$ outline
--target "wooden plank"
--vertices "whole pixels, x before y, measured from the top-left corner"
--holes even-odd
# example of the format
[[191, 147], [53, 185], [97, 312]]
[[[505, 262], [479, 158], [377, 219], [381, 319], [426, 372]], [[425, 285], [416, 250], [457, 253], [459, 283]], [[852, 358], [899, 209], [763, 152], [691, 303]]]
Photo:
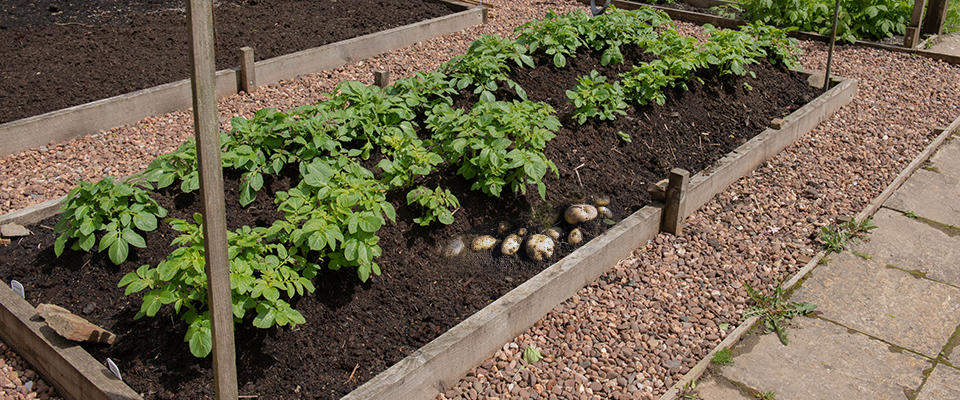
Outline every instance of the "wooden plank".
[[480, 363], [507, 342], [512, 340], [556, 306], [571, 296], [635, 250], [638, 245], [654, 238], [660, 229], [662, 206], [647, 206], [628, 217], [609, 230], [508, 293], [347, 395], [342, 400], [373, 399], [433, 399], [437, 393], [453, 387], [466, 372]]
[[31, 305], [14, 292], [4, 281], [0, 286], [0, 338], [31, 365], [60, 395], [67, 399], [99, 400], [142, 399], [139, 395], [120, 380], [76, 343], [60, 337], [39, 318]]
[[[821, 122], [852, 100], [857, 90], [857, 81], [852, 79], [843, 79], [828, 91], [793, 113], [784, 118], [787, 124], [778, 130], [767, 129], [722, 159], [718, 163], [693, 177], [685, 201], [682, 215], [688, 215], [711, 199], [716, 194], [725, 189], [732, 183], [767, 160], [773, 157], [783, 149], [793, 143], [801, 136], [815, 127]], [[810, 83], [816, 83], [815, 78]]]
[[[61, 142], [139, 121], [146, 117], [161, 115], [191, 107], [190, 79], [183, 80], [6, 123], [0, 125], [0, 156], [14, 154], [54, 142]], [[469, 8], [457, 13], [296, 53], [256, 63], [259, 84], [267, 84], [301, 75], [335, 68], [383, 53], [391, 51], [444, 34], [454, 32], [480, 23], [483, 19], [483, 8]], [[217, 71], [217, 94], [218, 98], [238, 93], [239, 68]], [[443, 1], [452, 4], [452, 8], [474, 7], [463, 3]]]
[[482, 20], [482, 9], [475, 8], [466, 11], [438, 18], [411, 26], [396, 28], [316, 48], [257, 62], [258, 78], [265, 83], [275, 82], [290, 77], [338, 67], [372, 57], [382, 53], [412, 45], [427, 38], [438, 36], [463, 29], [464, 19], [471, 25], [479, 24]]

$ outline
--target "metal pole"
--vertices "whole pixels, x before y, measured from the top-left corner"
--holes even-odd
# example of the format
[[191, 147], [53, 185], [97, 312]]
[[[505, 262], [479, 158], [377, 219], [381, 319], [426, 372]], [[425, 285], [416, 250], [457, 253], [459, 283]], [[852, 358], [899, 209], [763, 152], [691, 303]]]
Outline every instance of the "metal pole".
[[831, 65], [837, 30], [839, 9], [841, 0], [836, 0], [836, 3], [833, 18], [833, 25], [831, 31], [830, 41], [829, 45], [827, 65], [826, 64], [825, 80], [823, 89], [825, 90], [829, 89], [830, 81], [830, 73]]
[[187, 0], [186, 7], [189, 25], [189, 39], [194, 120], [201, 194], [205, 251], [205, 270], [208, 280], [208, 301], [211, 324], [213, 367], [215, 390], [215, 398], [219, 400], [236, 400], [238, 396], [233, 328], [233, 318], [225, 214], [225, 201], [223, 187], [217, 104], [215, 89], [215, 48], [212, 0]]

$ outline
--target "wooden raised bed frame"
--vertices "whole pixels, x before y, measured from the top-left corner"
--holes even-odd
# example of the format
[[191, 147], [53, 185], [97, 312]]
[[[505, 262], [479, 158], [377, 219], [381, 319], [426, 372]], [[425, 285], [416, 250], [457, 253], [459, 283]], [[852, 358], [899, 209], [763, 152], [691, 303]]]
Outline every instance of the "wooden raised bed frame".
[[[525, 330], [553, 308], [591, 282], [646, 241], [655, 238], [661, 227], [664, 204], [651, 204], [634, 213], [607, 231], [476, 313], [347, 395], [343, 399], [429, 399], [451, 387], [468, 371]], [[117, 379], [101, 364], [76, 344], [59, 338], [36, 317], [33, 307], [4, 284], [0, 289], [0, 337], [35, 368], [64, 397], [70, 399], [140, 399], [139, 395]], [[738, 179], [781, 151], [853, 99], [857, 90], [857, 80], [837, 78], [831, 89], [783, 119], [785, 123], [779, 130], [767, 129], [707, 169], [691, 177], [679, 208], [681, 217], [687, 216]], [[57, 200], [51, 200], [46, 207], [35, 206], [27, 210], [0, 216], [0, 224], [9, 222], [34, 223], [56, 212]], [[823, 77], [807, 73], [810, 85], [823, 87]]]
[[[146, 117], [161, 115], [190, 107], [192, 103], [190, 79], [178, 81], [18, 120], [0, 124], [0, 156], [17, 153], [53, 142], [63, 141], [136, 122]], [[257, 83], [263, 85], [306, 74], [332, 69], [466, 28], [486, 21], [487, 9], [451, 0], [429, 0], [446, 4], [457, 13], [350, 39], [253, 63]], [[246, 82], [241, 81], [241, 71], [239, 67], [216, 72], [216, 96], [220, 98], [237, 93], [245, 87]]]

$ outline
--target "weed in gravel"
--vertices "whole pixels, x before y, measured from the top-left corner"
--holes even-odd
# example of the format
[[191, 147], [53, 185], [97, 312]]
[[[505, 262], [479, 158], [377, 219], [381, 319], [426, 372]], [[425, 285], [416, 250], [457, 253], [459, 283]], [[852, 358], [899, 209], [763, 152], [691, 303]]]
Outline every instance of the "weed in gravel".
[[810, 303], [805, 303], [789, 302], [784, 297], [785, 290], [779, 285], [773, 288], [773, 293], [768, 296], [754, 289], [747, 284], [743, 284], [749, 296], [756, 304], [743, 313], [743, 318], [746, 319], [755, 316], [759, 317], [766, 328], [777, 333], [781, 342], [785, 345], [788, 345], [787, 331], [786, 322], [794, 317], [807, 314], [815, 310], [817, 306]]

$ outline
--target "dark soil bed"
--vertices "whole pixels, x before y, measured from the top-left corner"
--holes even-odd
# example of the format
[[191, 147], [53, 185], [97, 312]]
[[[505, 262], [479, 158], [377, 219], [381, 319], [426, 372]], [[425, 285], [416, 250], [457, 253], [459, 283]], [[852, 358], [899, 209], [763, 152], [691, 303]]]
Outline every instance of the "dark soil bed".
[[[508, 257], [492, 251], [445, 259], [440, 249], [458, 234], [492, 232], [500, 220], [541, 232], [545, 220], [571, 204], [609, 195], [615, 220], [619, 220], [649, 203], [647, 184], [664, 178], [672, 166], [699, 172], [764, 129], [771, 118], [784, 116], [816, 97], [820, 91], [809, 87], [801, 76], [767, 64], [752, 67], [758, 78], [718, 78], [713, 70], [700, 73], [703, 84], [690, 80], [690, 91], [670, 90], [666, 106], [635, 106], [614, 122], [589, 121], [581, 127], [572, 117], [573, 107], [566, 104], [565, 89], [573, 87], [576, 78], [595, 69], [611, 78], [632, 64], [599, 67], [597, 55], [582, 53], [561, 70], [549, 67], [518, 71], [512, 76], [534, 99], [551, 103], [564, 127], [548, 145], [547, 156], [557, 164], [561, 176], [546, 178], [548, 202], [542, 202], [532, 187], [528, 194], [493, 198], [468, 190], [470, 185], [451, 170], [435, 174], [426, 185], [449, 187], [461, 201], [454, 225], [422, 228], [411, 222], [420, 211], [407, 208], [401, 194], [391, 197], [398, 211], [398, 223], [388, 223], [379, 233], [384, 255], [377, 260], [384, 274], [360, 284], [354, 270], [324, 271], [315, 280], [316, 292], [293, 302], [308, 322], [295, 328], [260, 330], [247, 323], [235, 325], [241, 393], [264, 399], [291, 398], [339, 398], [548, 266], [548, 262], [533, 262], [524, 256]], [[148, 236], [148, 249], [135, 251], [124, 265], [113, 266], [104, 254], [69, 253], [57, 260], [53, 254], [52, 218], [30, 228], [36, 234], [0, 248], [0, 279], [23, 282], [30, 303], [57, 303], [119, 334], [114, 346], [84, 345], [100, 361], [111, 358], [119, 365], [128, 384], [149, 399], [196, 398], [213, 393], [210, 360], [195, 360], [182, 340], [186, 327], [167, 309], [156, 317], [132, 320], [141, 305], [139, 296], [124, 297], [116, 285], [122, 276], [143, 264], [155, 265], [171, 250], [168, 246], [176, 233], [165, 226]], [[226, 189], [230, 230], [242, 225], [267, 225], [277, 216], [271, 193], [289, 187], [292, 177], [278, 176], [269, 179], [255, 203], [244, 209], [237, 207], [237, 174], [227, 171]], [[172, 217], [185, 218], [199, 210], [198, 197], [165, 190], [157, 195]], [[585, 241], [598, 235], [609, 226], [596, 220], [585, 225]], [[553, 260], [571, 253], [573, 245], [563, 244]], [[644, 58], [635, 50], [626, 49], [628, 60]], [[632, 142], [621, 141], [618, 131], [630, 134]], [[502, 90], [497, 98], [511, 96]]]
[[[4, 0], [0, 8], [0, 76], [0, 124], [19, 119], [188, 78], [188, 32], [184, 0], [116, 0], [64, 1]], [[254, 47], [257, 60], [267, 59], [453, 13], [445, 5], [427, 0], [385, 1], [375, 0], [220, 0], [215, 3], [217, 70], [239, 67], [239, 47]]]

